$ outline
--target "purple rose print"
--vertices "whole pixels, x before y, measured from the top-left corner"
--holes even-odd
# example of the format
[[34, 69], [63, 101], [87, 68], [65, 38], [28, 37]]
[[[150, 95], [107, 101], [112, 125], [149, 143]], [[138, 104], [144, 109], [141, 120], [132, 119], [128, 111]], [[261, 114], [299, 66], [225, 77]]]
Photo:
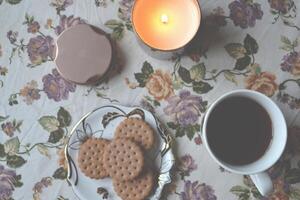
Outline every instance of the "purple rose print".
[[300, 75], [300, 52], [290, 52], [290, 53], [284, 56], [282, 60], [281, 67], [282, 70], [285, 71], [289, 72], [294, 75]]
[[75, 92], [76, 86], [74, 83], [69, 82], [65, 80], [61, 77], [56, 69], [52, 69], [52, 74], [48, 74], [44, 76], [42, 80], [44, 85], [43, 88], [44, 91], [47, 95], [49, 99], [52, 99], [56, 101], [67, 100], [69, 95], [69, 92]]
[[184, 190], [185, 191], [181, 192], [180, 197], [181, 200], [216, 200], [217, 198], [214, 193], [214, 191], [211, 186], [206, 185], [205, 183], [199, 184], [198, 181], [192, 182], [188, 180], [184, 182]]
[[125, 21], [130, 21], [131, 15], [131, 10], [133, 6], [134, 2], [134, 0], [121, 0], [119, 4], [120, 4], [119, 13], [119, 18]]
[[169, 104], [164, 110], [165, 114], [172, 116], [173, 120], [178, 123], [183, 127], [196, 124], [200, 115], [200, 113], [205, 111], [206, 102], [203, 102], [202, 98], [200, 96], [192, 95], [191, 94], [188, 90], [181, 90], [178, 96], [173, 96], [167, 99], [167, 101]]
[[13, 192], [15, 187], [14, 184], [16, 181], [17, 176], [15, 172], [15, 171], [9, 169], [5, 169], [4, 166], [0, 165], [0, 200], [6, 200], [11, 199], [12, 195]]
[[35, 65], [38, 65], [48, 60], [48, 57], [52, 59], [54, 59], [54, 50], [55, 46], [53, 38], [49, 36], [38, 36], [31, 38], [29, 41], [27, 50], [31, 63]]
[[193, 171], [197, 169], [197, 164], [196, 164], [194, 159], [190, 156], [192, 155], [187, 154], [183, 156], [182, 156], [179, 161], [179, 167], [178, 167], [180, 171], [184, 172], [182, 173], [186, 173], [188, 174]]
[[76, 18], [72, 15], [68, 17], [66, 15], [62, 15], [61, 17], [60, 15], [60, 20], [59, 25], [55, 27], [55, 33], [58, 35], [64, 31], [66, 29], [72, 26], [79, 24], [85, 23], [86, 22], [79, 17], [76, 17]]
[[233, 22], [236, 26], [240, 26], [242, 28], [254, 27], [255, 23], [257, 19], [262, 19], [263, 13], [263, 11], [261, 9], [261, 5], [257, 3], [253, 3], [252, 1], [246, 0], [236, 0], [229, 4], [230, 13], [230, 17], [233, 21]]

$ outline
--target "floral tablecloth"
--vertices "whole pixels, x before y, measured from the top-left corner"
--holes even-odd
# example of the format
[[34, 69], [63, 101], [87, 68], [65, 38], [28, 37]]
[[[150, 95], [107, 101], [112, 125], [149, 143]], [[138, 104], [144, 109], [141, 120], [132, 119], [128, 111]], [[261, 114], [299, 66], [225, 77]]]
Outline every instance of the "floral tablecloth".
[[[0, 200], [54, 199], [59, 200], [76, 199], [71, 188], [66, 182], [66, 165], [63, 154], [63, 146], [72, 127], [81, 116], [99, 106], [112, 103], [127, 105], [139, 105], [154, 112], [164, 123], [175, 139], [174, 151], [177, 160], [172, 183], [166, 188], [163, 199], [200, 200], [246, 200], [253, 199], [276, 200], [300, 199], [300, 114], [300, 0], [201, 0], [203, 18], [200, 32], [182, 56], [175, 55], [171, 60], [158, 60], [147, 55], [138, 45], [133, 32], [130, 20], [130, 11], [134, 0], [0, 0], [0, 140]], [[273, 180], [275, 189], [270, 197], [261, 197], [248, 177], [232, 174], [219, 167], [209, 156], [201, 141], [199, 130], [201, 119], [208, 105], [220, 95], [238, 88], [246, 88], [264, 93], [277, 103], [285, 115], [289, 128], [289, 136], [288, 147], [279, 162], [269, 172]], [[55, 68], [54, 60], [55, 40], [62, 31], [71, 26], [80, 23], [90, 23], [107, 31], [116, 40], [118, 61], [113, 74], [103, 84], [87, 87], [73, 84], [62, 79]], [[105, 196], [99, 192], [99, 199]]]

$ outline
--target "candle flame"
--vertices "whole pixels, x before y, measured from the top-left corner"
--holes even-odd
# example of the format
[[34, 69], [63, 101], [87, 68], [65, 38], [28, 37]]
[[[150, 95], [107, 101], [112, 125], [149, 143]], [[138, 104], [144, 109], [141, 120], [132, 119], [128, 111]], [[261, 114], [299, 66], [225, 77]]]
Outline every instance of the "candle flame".
[[166, 14], [162, 14], [161, 17], [161, 21], [163, 24], [167, 24], [169, 20], [167, 15]]

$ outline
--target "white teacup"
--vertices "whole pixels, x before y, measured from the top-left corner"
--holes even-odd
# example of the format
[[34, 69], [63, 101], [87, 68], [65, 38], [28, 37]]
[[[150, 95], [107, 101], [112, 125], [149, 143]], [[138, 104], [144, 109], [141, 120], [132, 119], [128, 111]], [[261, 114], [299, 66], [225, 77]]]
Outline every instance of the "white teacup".
[[[269, 194], [273, 191], [273, 185], [270, 177], [265, 171], [276, 163], [284, 151], [287, 140], [287, 128], [285, 119], [281, 111], [275, 103], [271, 99], [264, 95], [260, 93], [254, 91], [242, 89], [243, 90], [237, 90], [227, 93], [223, 95], [210, 105], [203, 119], [202, 127], [201, 129], [203, 142], [212, 158], [221, 166], [225, 169], [234, 173], [246, 175], [249, 175], [259, 191], [263, 196], [267, 196]], [[207, 126], [210, 116], [216, 105], [222, 104], [223, 100], [230, 97], [245, 97], [255, 101], [259, 104], [266, 110], [270, 117], [272, 124], [272, 131], [273, 137], [266, 152], [257, 160], [249, 164], [245, 165], [234, 165], [227, 163], [216, 156], [213, 152], [209, 145], [207, 138]]]

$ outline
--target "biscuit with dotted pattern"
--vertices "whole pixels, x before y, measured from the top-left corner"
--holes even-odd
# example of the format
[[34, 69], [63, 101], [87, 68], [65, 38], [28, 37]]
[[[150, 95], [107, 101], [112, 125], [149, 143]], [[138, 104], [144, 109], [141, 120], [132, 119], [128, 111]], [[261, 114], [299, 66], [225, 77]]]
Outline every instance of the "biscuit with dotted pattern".
[[141, 148], [137, 144], [130, 140], [126, 139], [115, 139], [105, 148], [104, 157], [104, 166], [107, 171], [112, 178], [116, 180], [131, 180], [138, 176], [141, 172], [144, 165], [144, 157]]
[[153, 147], [154, 143], [154, 134], [153, 129], [150, 127], [151, 126], [141, 119], [135, 118], [127, 118], [118, 125], [115, 132], [115, 138], [126, 138], [131, 139], [138, 144], [143, 148], [147, 150]]
[[88, 138], [80, 147], [79, 153], [78, 155], [78, 159], [79, 167], [84, 174], [89, 177], [93, 179], [101, 179], [109, 176], [108, 172], [106, 170], [103, 165], [103, 158], [104, 150], [109, 143], [110, 143], [109, 140], [97, 138]]
[[121, 200], [143, 200], [147, 198], [153, 189], [154, 183], [154, 179], [152, 171], [148, 170], [135, 179], [128, 181], [119, 181], [113, 180], [113, 183], [114, 189], [118, 195], [123, 199]]

